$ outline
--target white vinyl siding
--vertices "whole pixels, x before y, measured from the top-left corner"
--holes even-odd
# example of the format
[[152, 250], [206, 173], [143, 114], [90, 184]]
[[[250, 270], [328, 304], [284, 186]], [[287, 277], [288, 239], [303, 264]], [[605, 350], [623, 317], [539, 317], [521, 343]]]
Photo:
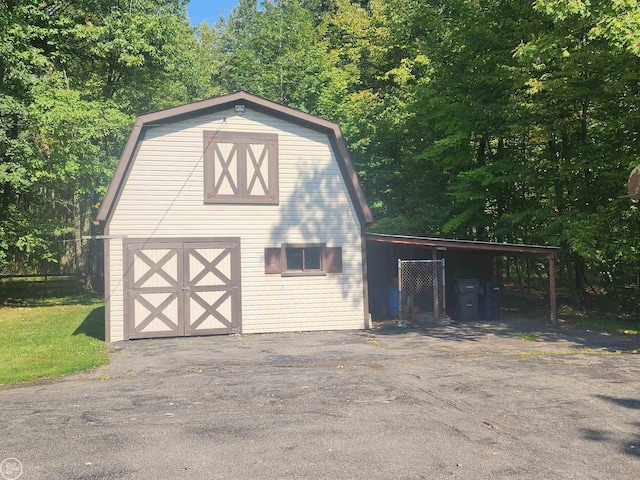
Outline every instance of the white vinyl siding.
[[106, 240], [104, 248], [109, 250], [108, 260], [109, 262], [109, 284], [105, 286], [108, 290], [105, 300], [109, 307], [106, 311], [110, 313], [110, 340], [113, 341], [124, 339], [124, 298], [123, 294], [124, 284], [124, 271], [123, 266], [124, 254], [122, 241], [118, 239]]
[[[362, 273], [361, 226], [327, 136], [321, 133], [249, 109], [240, 117], [232, 110], [153, 128], [145, 134], [108, 225], [110, 237], [126, 236], [130, 238], [241, 237], [241, 284], [242, 314], [241, 327], [243, 333], [310, 330], [363, 328], [365, 320]], [[207, 204], [203, 203], [203, 132], [214, 130], [278, 135], [279, 205]], [[323, 243], [328, 247], [342, 247], [342, 273], [328, 276], [290, 277], [266, 275], [264, 269], [264, 248], [278, 247], [284, 243], [300, 244]], [[110, 244], [110, 319], [112, 341], [123, 339], [122, 241], [111, 239]]]

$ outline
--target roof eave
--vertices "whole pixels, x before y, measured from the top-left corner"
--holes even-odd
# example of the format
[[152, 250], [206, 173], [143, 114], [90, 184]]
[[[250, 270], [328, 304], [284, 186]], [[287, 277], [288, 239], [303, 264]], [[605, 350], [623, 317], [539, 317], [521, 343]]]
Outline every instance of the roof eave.
[[455, 250], [464, 250], [493, 252], [497, 254], [507, 254], [512, 253], [536, 255], [554, 256], [560, 251], [560, 247], [550, 246], [519, 244], [492, 242], [422, 237], [368, 233], [365, 238], [369, 241], [402, 245], [422, 246], [427, 247], [446, 250], [450, 249]]

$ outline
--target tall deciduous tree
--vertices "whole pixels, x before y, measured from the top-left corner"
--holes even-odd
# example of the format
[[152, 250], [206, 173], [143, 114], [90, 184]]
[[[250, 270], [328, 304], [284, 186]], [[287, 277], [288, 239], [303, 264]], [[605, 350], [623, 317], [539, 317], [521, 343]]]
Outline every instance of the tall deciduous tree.
[[326, 54], [326, 43], [317, 28], [313, 13], [305, 8], [301, 0], [265, 0], [259, 5], [256, 0], [240, 0], [237, 7], [230, 13], [228, 20], [222, 19], [215, 25], [211, 41], [211, 54], [214, 60], [213, 84], [227, 92], [246, 90], [274, 101], [307, 111], [315, 110], [322, 93], [331, 80], [331, 60]]
[[1, 1], [0, 28], [0, 174], [0, 267], [24, 270], [30, 267], [42, 269], [49, 263], [64, 262], [69, 270], [77, 271], [81, 258], [81, 234], [90, 232], [90, 221], [107, 185], [134, 114], [201, 98], [209, 90], [206, 63], [201, 61], [197, 43], [186, 17], [184, 2], [180, 0], [103, 1], [85, 0], [71, 3], [54, 1], [45, 6], [36, 0]]
[[444, 0], [241, 0], [228, 17], [193, 30], [187, 23], [184, 0], [80, 0], [74, 3], [53, 1], [44, 9], [37, 0], [0, 0], [0, 219], [0, 267], [78, 259], [79, 235], [88, 230], [91, 213], [104, 191], [134, 114], [241, 89], [337, 121], [342, 127], [381, 231], [515, 242], [560, 244], [564, 247], [560, 265], [573, 274], [578, 293], [592, 285], [619, 293], [632, 284], [639, 291], [640, 254], [637, 240], [640, 230], [637, 205], [622, 197], [627, 175], [639, 159], [640, 61], [640, 8], [638, 1], [572, 0]]

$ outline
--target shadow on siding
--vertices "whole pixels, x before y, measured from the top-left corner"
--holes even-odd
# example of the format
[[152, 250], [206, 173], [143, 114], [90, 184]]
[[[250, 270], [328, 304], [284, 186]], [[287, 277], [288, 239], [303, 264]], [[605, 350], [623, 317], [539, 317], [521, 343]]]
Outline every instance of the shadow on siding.
[[[272, 227], [271, 239], [273, 248], [280, 245], [280, 239], [284, 242], [325, 243], [329, 247], [343, 247], [343, 273], [330, 275], [348, 275], [348, 278], [341, 278], [342, 297], [357, 307], [363, 300], [363, 286], [360, 282], [353, 280], [354, 276], [361, 278], [362, 270], [350, 271], [350, 257], [361, 254], [359, 223], [357, 216], [350, 203], [350, 198], [343, 181], [338, 165], [330, 165], [324, 168], [313, 165], [309, 160], [298, 159], [297, 182], [293, 192], [285, 197], [281, 196], [279, 222]], [[353, 245], [346, 249], [343, 243], [343, 237], [353, 237]], [[279, 189], [281, 193], [286, 186], [282, 181]], [[357, 224], [356, 232], [349, 226]], [[337, 196], [335, 192], [345, 192]], [[281, 180], [283, 175], [281, 163]]]

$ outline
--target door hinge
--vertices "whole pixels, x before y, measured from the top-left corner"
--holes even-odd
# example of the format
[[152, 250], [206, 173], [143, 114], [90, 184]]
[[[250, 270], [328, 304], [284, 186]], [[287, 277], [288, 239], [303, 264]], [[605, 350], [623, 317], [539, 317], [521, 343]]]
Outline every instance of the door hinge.
[[133, 289], [129, 288], [126, 288], [125, 292], [127, 293], [125, 294], [129, 294], [132, 293]]

